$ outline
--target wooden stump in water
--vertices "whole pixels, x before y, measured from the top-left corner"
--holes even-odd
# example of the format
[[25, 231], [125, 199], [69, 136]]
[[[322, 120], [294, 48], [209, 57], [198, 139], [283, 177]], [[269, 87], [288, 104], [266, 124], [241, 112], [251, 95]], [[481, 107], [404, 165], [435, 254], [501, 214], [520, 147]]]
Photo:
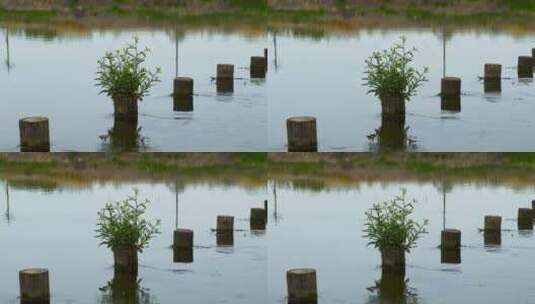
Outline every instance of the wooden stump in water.
[[216, 78], [219, 79], [233, 79], [234, 77], [234, 65], [230, 64], [218, 64], [217, 67], [217, 73]]
[[[534, 209], [535, 210], [535, 200], [532, 200], [532, 209]], [[535, 212], [535, 211], [534, 211], [534, 212]]]
[[266, 61], [264, 57], [254, 56], [250, 57], [250, 77], [253, 78], [265, 78], [266, 76], [266, 65], [265, 67]]
[[313, 269], [306, 269], [292, 269], [287, 271], [287, 281], [288, 301], [290, 304], [299, 303], [305, 303], [309, 304], [318, 302], [317, 301], [318, 296], [317, 292], [316, 271]]
[[461, 79], [457, 77], [445, 77], [441, 79], [441, 95], [444, 96], [460, 96], [461, 92]]
[[501, 245], [501, 222], [502, 220], [501, 216], [485, 216], [484, 223], [484, 245]]
[[532, 230], [533, 228], [533, 213], [534, 213], [532, 208], [519, 208], [518, 211], [518, 229], [521, 230]]
[[441, 231], [441, 248], [449, 250], [452, 249], [457, 249], [461, 247], [461, 231], [456, 229], [446, 229]]
[[403, 97], [399, 95], [384, 95], [380, 97], [382, 112], [382, 121], [388, 121], [399, 122], [405, 124], [405, 101]]
[[317, 140], [316, 119], [313, 117], [291, 117], [287, 119], [287, 128], [288, 150], [290, 152], [317, 152], [318, 145]]
[[50, 298], [49, 279], [49, 273], [47, 269], [34, 268], [30, 269], [24, 269], [19, 272], [20, 298], [22, 303], [48, 303]]
[[223, 215], [217, 217], [217, 228], [216, 228], [218, 232], [232, 232], [234, 229], [234, 217], [232, 216], [227, 216]]
[[173, 92], [174, 92], [173, 96], [192, 96], [193, 94], [193, 86], [194, 82], [192, 78], [186, 77], [178, 77], [174, 79], [174, 88]]
[[19, 120], [20, 147], [22, 152], [50, 152], [49, 122], [48, 118], [44, 117], [29, 117], [27, 118], [23, 118]]
[[383, 273], [405, 274], [405, 251], [401, 248], [381, 248], [380, 251], [381, 252], [382, 268]]
[[441, 262], [444, 263], [457, 264], [461, 263], [461, 251], [460, 253], [461, 245], [461, 231], [456, 229], [446, 229], [441, 231]]
[[113, 99], [114, 107], [114, 111], [115, 119], [124, 121], [135, 122], [137, 123], [138, 117], [138, 101], [136, 98], [129, 96], [115, 96]]
[[519, 56], [518, 59], [518, 63], [517, 67], [518, 77], [521, 78], [533, 78], [533, 58], [530, 56]]
[[187, 229], [176, 229], [174, 232], [173, 243], [173, 247], [176, 248], [192, 248], [193, 246], [194, 233], [193, 230]]
[[114, 258], [114, 267], [116, 272], [121, 273], [125, 273], [133, 275], [137, 275], [138, 271], [138, 252], [136, 248], [132, 246], [122, 246], [116, 248], [113, 250]]
[[501, 216], [485, 216], [484, 221], [484, 230], [487, 231], [501, 231], [501, 223], [502, 219]]
[[251, 208], [250, 215], [250, 226], [251, 230], [266, 230], [266, 226], [265, 209], [259, 208]]
[[501, 79], [502, 66], [499, 64], [485, 64], [484, 67], [484, 79], [487, 80], [492, 80]]

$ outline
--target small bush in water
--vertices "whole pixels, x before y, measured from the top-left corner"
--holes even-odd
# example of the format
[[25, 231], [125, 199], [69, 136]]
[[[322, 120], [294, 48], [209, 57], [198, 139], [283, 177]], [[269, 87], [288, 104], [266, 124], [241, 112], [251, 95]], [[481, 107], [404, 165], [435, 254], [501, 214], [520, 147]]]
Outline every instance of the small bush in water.
[[416, 246], [416, 242], [422, 234], [428, 233], [425, 228], [428, 222], [426, 219], [421, 224], [409, 218], [414, 209], [415, 200], [407, 201], [406, 196], [406, 190], [402, 189], [400, 194], [390, 200], [374, 204], [369, 210], [365, 212], [366, 218], [364, 236], [369, 239], [368, 244], [380, 249], [389, 248], [395, 248], [402, 249], [408, 252]]
[[120, 247], [126, 246], [135, 248], [140, 252], [147, 247], [150, 240], [159, 233], [160, 220], [150, 221], [145, 218], [145, 214], [150, 201], [146, 199], [141, 201], [138, 196], [138, 190], [134, 189], [133, 194], [128, 196], [123, 200], [106, 204], [105, 207], [98, 212], [96, 235], [101, 241], [100, 245], [104, 245], [113, 250]]
[[399, 42], [394, 44], [391, 48], [380, 51], [374, 51], [370, 57], [365, 61], [366, 67], [365, 74], [366, 74], [364, 86], [369, 87], [368, 94], [373, 94], [378, 97], [389, 96], [400, 96], [407, 102], [411, 97], [415, 95], [417, 89], [423, 82], [427, 81], [425, 75], [428, 71], [427, 66], [420, 71], [411, 66], [417, 48], [406, 48], [406, 37], [401, 37]]
[[141, 101], [149, 92], [152, 87], [161, 80], [157, 77], [161, 72], [160, 67], [152, 71], [143, 66], [150, 51], [147, 47], [141, 51], [138, 44], [138, 38], [134, 38], [134, 42], [129, 44], [125, 47], [114, 52], [107, 52], [104, 57], [98, 60], [97, 79], [96, 77], [97, 85], [103, 89], [99, 93], [104, 93], [113, 98], [120, 97], [128, 97], [135, 101]]

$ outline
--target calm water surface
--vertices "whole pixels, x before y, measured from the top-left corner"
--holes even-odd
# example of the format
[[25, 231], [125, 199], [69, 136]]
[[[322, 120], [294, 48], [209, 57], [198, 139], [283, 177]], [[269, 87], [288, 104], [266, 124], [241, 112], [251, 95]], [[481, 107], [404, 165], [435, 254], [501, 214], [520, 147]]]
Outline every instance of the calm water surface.
[[[366, 138], [381, 126], [380, 105], [377, 98], [366, 94], [367, 88], [362, 86], [364, 74], [364, 61], [373, 51], [388, 48], [403, 35], [407, 37], [409, 45], [415, 46], [419, 51], [416, 55], [416, 67], [430, 67], [429, 80], [408, 104], [406, 125], [410, 140], [390, 147], [405, 150], [436, 151], [534, 151], [535, 141], [529, 139], [535, 128], [535, 124], [531, 118], [535, 110], [535, 85], [530, 81], [519, 81], [516, 74], [517, 56], [530, 55], [535, 34], [512, 35], [508, 33], [461, 31], [446, 34], [446, 59], [445, 74], [462, 78], [462, 93], [460, 109], [441, 111], [440, 80], [444, 73], [443, 60], [443, 32], [421, 28], [406, 30], [364, 30], [339, 35], [325, 31], [319, 35], [311, 36], [296, 32], [281, 30], [270, 34], [271, 52], [277, 51], [277, 58], [271, 58], [267, 92], [269, 100], [269, 149], [275, 151], [286, 151], [286, 119], [291, 116], [310, 115], [317, 117], [319, 145], [320, 151], [375, 151], [383, 147]], [[477, 77], [482, 76], [484, 63], [502, 63], [502, 78], [502, 90], [501, 94], [484, 94], [483, 84]]]
[[[162, 232], [140, 256], [140, 279], [148, 300], [140, 303], [276, 303], [286, 303], [285, 271], [297, 267], [312, 267], [318, 270], [319, 303], [388, 303], [378, 298], [384, 290], [371, 289], [381, 277], [379, 252], [375, 249], [368, 247], [362, 233], [365, 211], [372, 203], [391, 198], [402, 187], [407, 188], [409, 196], [418, 200], [415, 219], [429, 219], [429, 233], [423, 237], [408, 258], [407, 278], [409, 294], [401, 297], [409, 303], [532, 303], [535, 299], [531, 281], [535, 268], [532, 262], [535, 240], [531, 232], [517, 232], [516, 225], [517, 208], [530, 206], [535, 188], [529, 186], [515, 187], [503, 184], [447, 184], [431, 181], [422, 183], [372, 182], [328, 188], [317, 182], [311, 186], [303, 183], [281, 183], [277, 180], [276, 197], [273, 193], [274, 181], [262, 186], [245, 188], [236, 185], [190, 184], [178, 190], [178, 226], [195, 229], [194, 263], [173, 263], [170, 247], [177, 217], [175, 185], [156, 183], [96, 183], [86, 188], [76, 189], [61, 187], [38, 188], [11, 183], [8, 217], [4, 185], [0, 190], [3, 215], [0, 225], [0, 242], [3, 246], [0, 262], [0, 303], [18, 303], [18, 269], [37, 266], [50, 268], [53, 303], [107, 303], [105, 287], [113, 277], [112, 254], [108, 249], [99, 247], [94, 235], [96, 213], [107, 201], [121, 199], [135, 187], [140, 189], [141, 196], [152, 200], [149, 216], [162, 219]], [[440, 230], [444, 227], [462, 229], [461, 264], [442, 264], [438, 247]], [[217, 248], [212, 230], [217, 214], [230, 214], [236, 216], [236, 231], [233, 248]], [[502, 215], [502, 246], [485, 248], [481, 232], [484, 215]], [[269, 223], [265, 234], [255, 234], [248, 230], [249, 208], [261, 206], [263, 199], [269, 199]]]
[[[136, 186], [140, 191], [140, 195], [153, 201], [148, 215], [162, 220], [161, 233], [140, 256], [139, 278], [148, 300], [138, 304], [161, 303], [249, 303], [267, 298], [266, 267], [267, 252], [265, 235], [252, 234], [249, 230], [249, 208], [261, 206], [266, 193], [264, 189], [246, 189], [235, 186], [201, 185], [188, 186], [179, 191], [178, 226], [194, 230], [194, 263], [173, 263], [172, 236], [176, 221], [176, 205], [174, 185], [137, 183], [133, 184], [112, 184], [104, 183], [80, 190], [59, 189], [48, 191], [10, 187], [10, 220], [4, 216], [0, 224], [0, 241], [2, 245], [0, 303], [18, 303], [18, 270], [29, 267], [45, 267], [50, 269], [52, 303], [127, 303], [119, 300], [107, 302], [107, 292], [101, 291], [113, 277], [113, 256], [109, 250], [99, 246], [95, 236], [96, 212], [108, 201], [122, 199]], [[234, 247], [216, 247], [216, 237], [210, 230], [216, 226], [216, 216], [221, 214], [235, 215], [235, 229], [243, 230], [234, 234]], [[5, 203], [4, 195], [1, 201]]]
[[[261, 55], [265, 46], [265, 36], [256, 32], [246, 33], [237, 31], [219, 32], [207, 30], [181, 31], [177, 35], [174, 30], [91, 30], [81, 33], [56, 34], [55, 30], [40, 31], [6, 28], [0, 29], [2, 45], [0, 49], [3, 65], [0, 71], [0, 116], [3, 131], [0, 137], [0, 150], [5, 151], [18, 151], [19, 137], [18, 118], [37, 115], [49, 117], [53, 151], [149, 150], [154, 151], [263, 151], [267, 148], [267, 101], [264, 81], [249, 79], [249, 56]], [[148, 46], [152, 51], [148, 63], [151, 67], [157, 66], [162, 68], [161, 80], [140, 105], [139, 124], [129, 132], [119, 126], [115, 126], [119, 137], [139, 138], [132, 143], [119, 139], [112, 145], [106, 135], [114, 129], [113, 106], [109, 97], [98, 94], [99, 88], [94, 86], [97, 59], [106, 52], [122, 47], [132, 41], [134, 37], [139, 37], [141, 46]], [[192, 111], [174, 111], [171, 94], [176, 70], [176, 47], [178, 41], [178, 75], [193, 77], [195, 82], [195, 93]], [[235, 64], [235, 77], [240, 79], [235, 81], [233, 94], [218, 95], [213, 80], [218, 62]], [[9, 57], [5, 40], [9, 32]]]

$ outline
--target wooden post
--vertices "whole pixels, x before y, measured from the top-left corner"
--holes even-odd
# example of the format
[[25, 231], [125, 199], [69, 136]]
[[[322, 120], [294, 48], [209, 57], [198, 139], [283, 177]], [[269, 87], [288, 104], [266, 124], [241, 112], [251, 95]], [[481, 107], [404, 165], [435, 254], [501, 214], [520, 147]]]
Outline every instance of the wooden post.
[[23, 118], [19, 120], [20, 146], [22, 152], [50, 152], [49, 122], [48, 118], [44, 117], [29, 117], [27, 118]]
[[218, 93], [232, 93], [234, 90], [234, 65], [228, 64], [218, 64], [217, 66], [216, 85], [216, 89]]
[[186, 77], [178, 77], [174, 79], [174, 86], [173, 95], [176, 96], [192, 96], [193, 94], [193, 88], [194, 82], [192, 78]]
[[501, 223], [502, 219], [501, 216], [485, 216], [484, 221], [484, 230], [487, 231], [501, 231]]
[[306, 269], [291, 269], [287, 271], [287, 281], [288, 301], [290, 304], [299, 303], [316, 303], [318, 298], [316, 276], [316, 270], [312, 269]]
[[217, 79], [233, 79], [234, 77], [234, 65], [230, 64], [218, 64], [217, 67], [217, 76], [216, 74]]
[[380, 251], [381, 252], [382, 268], [383, 273], [405, 274], [405, 250], [401, 248], [381, 248]]
[[194, 233], [193, 230], [187, 229], [177, 229], [174, 231], [173, 246], [173, 247], [178, 248], [192, 248], [193, 246]]
[[530, 56], [519, 56], [518, 59], [518, 63], [517, 67], [518, 77], [521, 78], [533, 78], [533, 58]]
[[533, 209], [531, 208], [519, 208], [518, 211], [518, 229], [521, 230], [533, 230]]
[[253, 78], [265, 78], [266, 76], [266, 65], [265, 67], [266, 62], [264, 57], [254, 56], [253, 55], [250, 59], [250, 77]]
[[266, 229], [265, 210], [266, 209], [258, 208], [251, 208], [250, 215], [250, 226], [251, 230], [264, 230]]
[[265, 218], [266, 224], [268, 221], [268, 200], [264, 200], [264, 204]]
[[502, 66], [499, 64], [485, 64], [484, 67], [484, 79], [487, 80], [492, 80], [501, 79]]
[[484, 245], [501, 245], [501, 223], [502, 219], [501, 216], [485, 216], [484, 221]]
[[28, 303], [46, 303], [50, 300], [49, 279], [49, 273], [47, 269], [33, 268], [31, 269], [24, 269], [19, 272], [20, 294], [21, 302]]
[[441, 247], [444, 249], [457, 249], [461, 247], [461, 231], [456, 229], [446, 229], [441, 231]]
[[116, 272], [137, 275], [138, 271], [138, 252], [136, 248], [132, 246], [122, 246], [120, 247], [114, 248], [113, 252], [114, 254], [114, 267]]
[[234, 230], [234, 217], [232, 216], [226, 216], [222, 215], [224, 216], [218, 216], [217, 219], [217, 231], [220, 232], [229, 232]]
[[457, 77], [445, 77], [441, 79], [441, 95], [444, 96], [460, 96], [461, 92], [461, 79]]
[[267, 74], [268, 66], [268, 49], [266, 48], [264, 48], [264, 54], [265, 66], [266, 72]]
[[535, 210], [535, 200], [532, 200], [532, 209]]
[[289, 152], [317, 152], [318, 148], [317, 138], [316, 121], [315, 117], [291, 117], [287, 119], [287, 127], [288, 149]]

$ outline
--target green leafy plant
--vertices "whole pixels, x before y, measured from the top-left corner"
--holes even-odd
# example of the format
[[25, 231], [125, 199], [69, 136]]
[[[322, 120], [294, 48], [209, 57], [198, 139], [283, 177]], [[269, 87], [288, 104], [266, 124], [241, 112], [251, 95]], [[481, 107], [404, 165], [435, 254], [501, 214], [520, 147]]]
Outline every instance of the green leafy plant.
[[416, 200], [408, 201], [406, 198], [406, 190], [402, 189], [400, 194], [390, 200], [374, 204], [365, 214], [367, 219], [365, 223], [364, 236], [369, 239], [368, 246], [372, 245], [377, 248], [381, 249], [388, 248], [397, 248], [402, 249], [408, 252], [416, 246], [416, 242], [422, 234], [428, 233], [425, 228], [429, 221], [424, 220], [423, 223], [419, 223], [409, 218], [413, 212]]
[[106, 204], [104, 208], [97, 213], [98, 217], [97, 224], [96, 235], [101, 241], [100, 246], [104, 245], [113, 250], [120, 247], [126, 246], [135, 248], [141, 253], [147, 246], [151, 239], [159, 233], [160, 220], [150, 221], [144, 218], [147, 208], [150, 203], [149, 199], [140, 200], [138, 195], [139, 191], [135, 188], [132, 195], [128, 195], [126, 199]]
[[107, 52], [104, 57], [98, 60], [98, 65], [96, 81], [98, 86], [102, 88], [100, 94], [104, 93], [113, 98], [120, 97], [127, 97], [137, 102], [142, 100], [149, 92], [152, 87], [161, 80], [157, 77], [161, 72], [161, 68], [157, 68], [153, 71], [143, 66], [150, 51], [148, 48], [140, 49], [138, 42], [138, 38], [134, 38], [134, 42], [129, 44], [125, 47], [114, 52]]
[[373, 52], [371, 56], [365, 60], [366, 68], [365, 72], [366, 76], [364, 85], [369, 87], [368, 94], [373, 94], [378, 97], [391, 96], [400, 96], [407, 102], [416, 92], [423, 82], [427, 81], [425, 75], [428, 71], [427, 66], [420, 71], [411, 66], [417, 48], [408, 48], [406, 45], [406, 38], [402, 36], [400, 42], [396, 43], [390, 48], [385, 50]]

